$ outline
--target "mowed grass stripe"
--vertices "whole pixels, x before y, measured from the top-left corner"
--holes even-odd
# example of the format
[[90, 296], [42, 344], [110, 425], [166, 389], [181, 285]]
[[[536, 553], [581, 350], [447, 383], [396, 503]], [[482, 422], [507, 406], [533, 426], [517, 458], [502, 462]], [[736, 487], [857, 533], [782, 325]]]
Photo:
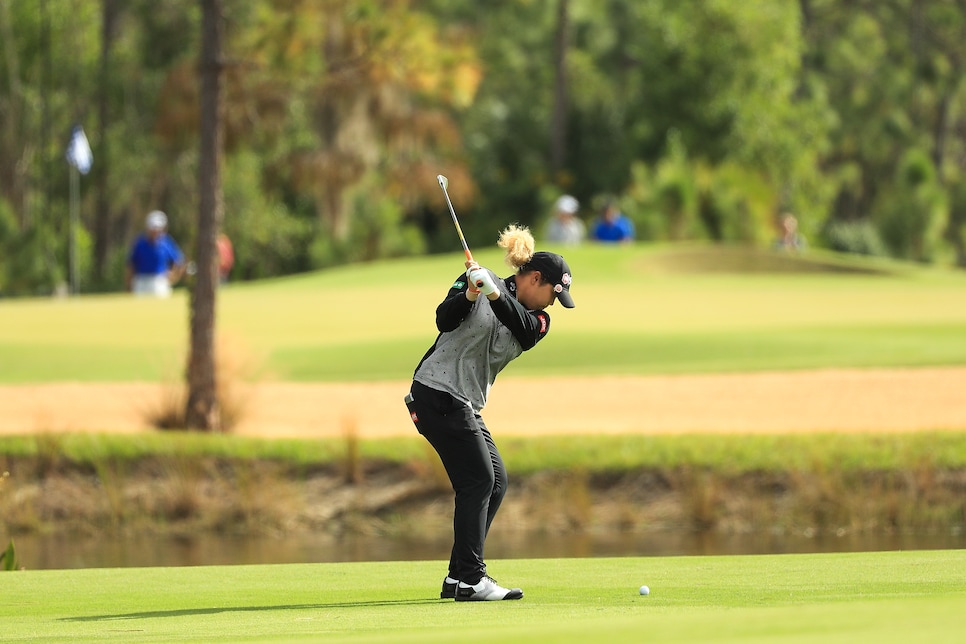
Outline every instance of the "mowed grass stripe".
[[[948, 325], [823, 328], [785, 328], [735, 332], [587, 333], [562, 328], [539, 344], [539, 359], [526, 353], [506, 372], [521, 376], [567, 376], [617, 374], [637, 375], [738, 372], [832, 368], [908, 367], [960, 365], [966, 363], [966, 327], [957, 323]], [[379, 341], [278, 349], [270, 355], [276, 377], [290, 381], [388, 380], [409, 378], [418, 360], [435, 338], [418, 340]]]
[[[506, 560], [490, 562], [491, 572], [500, 579], [526, 589], [523, 601], [468, 605], [438, 600], [438, 582], [445, 571], [441, 562], [395, 562], [51, 571], [26, 571], [3, 576], [6, 601], [0, 604], [5, 641], [65, 642], [110, 639], [129, 641], [292, 641], [324, 638], [328, 641], [453, 641], [473, 633], [500, 641], [747, 641], [753, 637], [774, 641], [957, 641], [966, 622], [966, 553], [959, 550], [846, 554], [701, 557]], [[636, 591], [641, 584], [650, 585], [651, 595], [642, 598]]]
[[[700, 262], [692, 256], [642, 245], [619, 250], [594, 246], [565, 251], [575, 271], [576, 310], [551, 307], [552, 329], [537, 359], [514, 362], [514, 373], [637, 373], [772, 370], [829, 367], [966, 364], [966, 274], [922, 269], [902, 264], [867, 263], [870, 273], [806, 272], [825, 263], [796, 260], [804, 272], [729, 272], [738, 257], [732, 249], [704, 249]], [[219, 336], [237, 357], [278, 378], [298, 380], [376, 380], [408, 377], [418, 359], [435, 338], [434, 310], [463, 265], [458, 254], [344, 267], [264, 282], [231, 284], [219, 293]], [[84, 296], [67, 300], [37, 299], [0, 300], [0, 382], [105, 381], [156, 380], [181, 372], [185, 358], [189, 314], [187, 293], [181, 288], [171, 300], [146, 300], [121, 294]], [[480, 250], [479, 260], [506, 274], [498, 251]], [[700, 272], [689, 272], [683, 261], [697, 262]]]
[[[589, 333], [560, 328], [541, 343], [539, 360], [527, 354], [512, 364], [511, 373], [522, 376], [620, 374], [636, 375], [739, 372], [833, 368], [909, 367], [958, 365], [966, 363], [966, 327], [957, 323], [944, 325], [821, 328], [787, 328], [737, 332]], [[38, 344], [0, 345], [0, 383], [146, 381], [175, 380], [185, 361], [185, 347], [61, 346]], [[295, 382], [400, 380], [410, 377], [418, 360], [436, 336], [387, 340], [378, 337], [334, 345], [309, 343], [295, 347], [280, 347], [267, 354], [253, 354], [242, 348], [235, 358], [253, 366], [251, 377], [267, 372], [271, 378]], [[236, 350], [240, 345], [229, 342], [228, 351]]]
[[45, 343], [26, 344], [0, 344], [0, 383], [7, 384], [61, 382], [119, 382], [156, 381], [172, 378], [183, 373], [185, 353], [183, 348], [155, 347], [127, 347], [109, 344], [100, 346], [80, 345], [56, 346]]

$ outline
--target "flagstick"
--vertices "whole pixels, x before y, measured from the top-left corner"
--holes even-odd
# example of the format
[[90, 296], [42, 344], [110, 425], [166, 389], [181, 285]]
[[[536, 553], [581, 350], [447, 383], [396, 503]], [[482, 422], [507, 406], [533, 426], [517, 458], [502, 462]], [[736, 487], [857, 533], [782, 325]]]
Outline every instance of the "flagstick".
[[70, 292], [76, 295], [79, 291], [76, 243], [76, 229], [78, 223], [79, 172], [77, 168], [71, 165], [70, 172], [70, 205], [69, 228], [69, 270]]
[[80, 289], [76, 243], [76, 236], [79, 225], [79, 173], [87, 174], [90, 169], [93, 159], [88, 141], [80, 125], [75, 125], [65, 154], [67, 162], [71, 167], [70, 182], [69, 244], [68, 293], [79, 294]]

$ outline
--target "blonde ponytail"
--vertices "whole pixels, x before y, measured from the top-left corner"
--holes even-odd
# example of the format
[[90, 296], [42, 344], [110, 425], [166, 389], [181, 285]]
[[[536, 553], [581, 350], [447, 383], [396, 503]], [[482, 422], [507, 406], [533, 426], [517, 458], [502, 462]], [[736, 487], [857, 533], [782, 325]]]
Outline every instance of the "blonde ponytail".
[[507, 265], [515, 271], [529, 262], [535, 251], [535, 240], [528, 227], [512, 224], [500, 233], [497, 245], [507, 251], [504, 260]]

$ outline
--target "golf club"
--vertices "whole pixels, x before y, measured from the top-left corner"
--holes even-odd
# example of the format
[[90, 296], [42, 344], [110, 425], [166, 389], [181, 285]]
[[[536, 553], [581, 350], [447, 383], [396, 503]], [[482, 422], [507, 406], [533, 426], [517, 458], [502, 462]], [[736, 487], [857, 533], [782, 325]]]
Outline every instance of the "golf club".
[[[468, 246], [462, 231], [448, 192], [448, 179], [443, 175], [437, 175], [438, 182], [443, 192], [456, 229], [464, 250], [467, 261], [474, 261], [470, 250]], [[482, 286], [482, 282], [479, 282], [475, 285], [478, 287]]]

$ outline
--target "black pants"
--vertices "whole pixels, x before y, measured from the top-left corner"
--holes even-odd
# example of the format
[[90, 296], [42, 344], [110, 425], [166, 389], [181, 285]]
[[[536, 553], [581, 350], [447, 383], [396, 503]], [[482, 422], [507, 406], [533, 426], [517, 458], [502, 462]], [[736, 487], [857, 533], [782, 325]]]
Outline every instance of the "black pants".
[[407, 405], [417, 429], [429, 442], [439, 455], [455, 491], [454, 540], [449, 566], [449, 576], [470, 584], [476, 584], [486, 572], [484, 560], [484, 544], [491, 524], [501, 504], [507, 488], [507, 478], [504, 463], [481, 417], [464, 403], [445, 393], [414, 382]]

